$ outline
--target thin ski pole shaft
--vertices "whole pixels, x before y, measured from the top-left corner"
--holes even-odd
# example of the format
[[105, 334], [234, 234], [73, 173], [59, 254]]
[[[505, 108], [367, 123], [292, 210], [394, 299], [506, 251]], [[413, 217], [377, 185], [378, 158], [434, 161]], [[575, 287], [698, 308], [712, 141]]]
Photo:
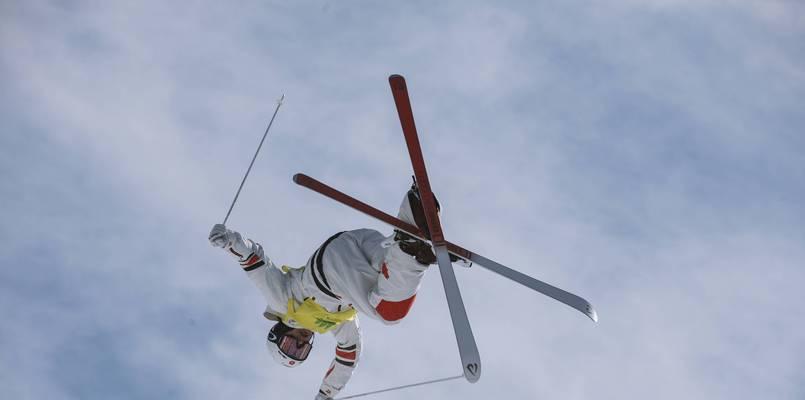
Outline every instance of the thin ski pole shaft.
[[464, 375], [458, 375], [434, 380], [411, 384], [380, 390], [342, 397], [335, 400], [343, 400], [355, 398], [386, 392], [412, 387], [435, 383], [452, 380], [459, 379], [464, 377]]
[[273, 114], [261, 140], [256, 151], [246, 172], [242, 180], [234, 198], [230, 206], [223, 223], [225, 225], [238, 198], [241, 191], [258, 155], [270, 129], [281, 105], [282, 105], [284, 98], [284, 93], [279, 100]]

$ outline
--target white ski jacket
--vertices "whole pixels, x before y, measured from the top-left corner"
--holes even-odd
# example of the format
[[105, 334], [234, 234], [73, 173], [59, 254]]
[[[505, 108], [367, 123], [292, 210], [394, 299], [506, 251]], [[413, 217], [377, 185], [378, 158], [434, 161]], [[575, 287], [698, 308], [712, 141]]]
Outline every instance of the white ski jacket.
[[[306, 265], [300, 268], [278, 267], [265, 255], [260, 244], [244, 238], [237, 232], [231, 232], [231, 242], [226, 248], [239, 262], [249, 277], [261, 292], [267, 302], [266, 313], [281, 316], [287, 313], [288, 300], [293, 298], [298, 304], [311, 297], [329, 312], [337, 312], [353, 307], [360, 313], [380, 319], [370, 300], [370, 294], [377, 285], [378, 278], [387, 255], [387, 249], [381, 244], [385, 239], [379, 232], [368, 229], [360, 229], [336, 234], [323, 243], [310, 258]], [[361, 337], [357, 315], [353, 320], [345, 322], [331, 330], [337, 341], [334, 358], [323, 379], [319, 393], [328, 398], [334, 397], [346, 384], [358, 362], [361, 351]], [[414, 261], [406, 256], [406, 264]], [[410, 294], [402, 293], [401, 296], [412, 295], [416, 288]]]

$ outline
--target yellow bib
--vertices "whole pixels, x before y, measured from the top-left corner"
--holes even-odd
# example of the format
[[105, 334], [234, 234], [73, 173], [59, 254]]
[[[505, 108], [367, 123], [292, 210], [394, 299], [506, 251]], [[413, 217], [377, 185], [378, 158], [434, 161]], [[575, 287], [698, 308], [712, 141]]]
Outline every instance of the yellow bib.
[[322, 306], [315, 302], [314, 298], [306, 298], [302, 304], [297, 305], [293, 298], [288, 300], [287, 313], [281, 318], [286, 325], [293, 327], [302, 327], [318, 333], [325, 333], [333, 329], [342, 323], [354, 319], [357, 312], [353, 307], [346, 310], [338, 312], [329, 312]]

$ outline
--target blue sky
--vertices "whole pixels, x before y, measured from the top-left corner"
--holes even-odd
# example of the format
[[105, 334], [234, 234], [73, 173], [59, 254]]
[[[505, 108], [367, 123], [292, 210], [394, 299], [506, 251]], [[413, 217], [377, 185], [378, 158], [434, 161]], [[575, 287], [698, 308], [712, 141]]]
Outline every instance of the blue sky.
[[[793, 1], [616, 0], [607, 2], [416, 2], [256, 1], [225, 5], [219, 2], [2, 2], [0, 8], [0, 193], [3, 224], [0, 228], [0, 397], [19, 399], [124, 399], [313, 398], [332, 353], [333, 340], [321, 337], [309, 362], [294, 371], [273, 365], [263, 350], [262, 299], [232, 261], [205, 241], [210, 225], [221, 221], [280, 93], [288, 96], [230, 220], [230, 225], [261, 242], [277, 263], [300, 265], [331, 232], [364, 227], [390, 232], [385, 226], [292, 184], [291, 175], [302, 171], [391, 213], [410, 182], [410, 167], [386, 78], [394, 72], [406, 76], [432, 182], [445, 209], [443, 221], [448, 239], [512, 267], [587, 298], [598, 308], [600, 324], [479, 268], [456, 271], [484, 365], [483, 379], [473, 385], [458, 381], [374, 396], [378, 399], [433, 398], [691, 399], [742, 398], [801, 399], [805, 394], [805, 315], [801, 283], [805, 278], [805, 155], [805, 6]], [[394, 328], [363, 318], [364, 358], [344, 395], [458, 374], [461, 370], [438, 273], [428, 274], [411, 316]]]

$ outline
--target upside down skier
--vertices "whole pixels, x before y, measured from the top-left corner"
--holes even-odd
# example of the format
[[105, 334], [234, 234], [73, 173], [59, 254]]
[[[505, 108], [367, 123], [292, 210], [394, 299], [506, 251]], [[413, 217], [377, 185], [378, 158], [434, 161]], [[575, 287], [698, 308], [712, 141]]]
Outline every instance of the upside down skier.
[[[208, 240], [213, 246], [222, 248], [236, 258], [243, 269], [265, 298], [267, 305], [264, 315], [267, 319], [276, 321], [268, 333], [266, 344], [273, 359], [286, 367], [296, 367], [306, 360], [313, 346], [315, 333], [332, 333], [337, 341], [335, 356], [322, 381], [316, 399], [321, 400], [332, 399], [345, 386], [358, 362], [361, 351], [361, 339], [357, 312], [390, 324], [398, 323], [408, 314], [426, 270], [436, 259], [430, 244], [399, 231], [389, 238], [372, 229], [361, 229], [337, 233], [325, 241], [313, 254], [305, 265], [299, 268], [277, 267], [264, 253], [263, 246], [218, 223], [212, 229]], [[415, 182], [403, 198], [398, 215], [400, 219], [418, 227], [423, 232], [429, 232]]]

